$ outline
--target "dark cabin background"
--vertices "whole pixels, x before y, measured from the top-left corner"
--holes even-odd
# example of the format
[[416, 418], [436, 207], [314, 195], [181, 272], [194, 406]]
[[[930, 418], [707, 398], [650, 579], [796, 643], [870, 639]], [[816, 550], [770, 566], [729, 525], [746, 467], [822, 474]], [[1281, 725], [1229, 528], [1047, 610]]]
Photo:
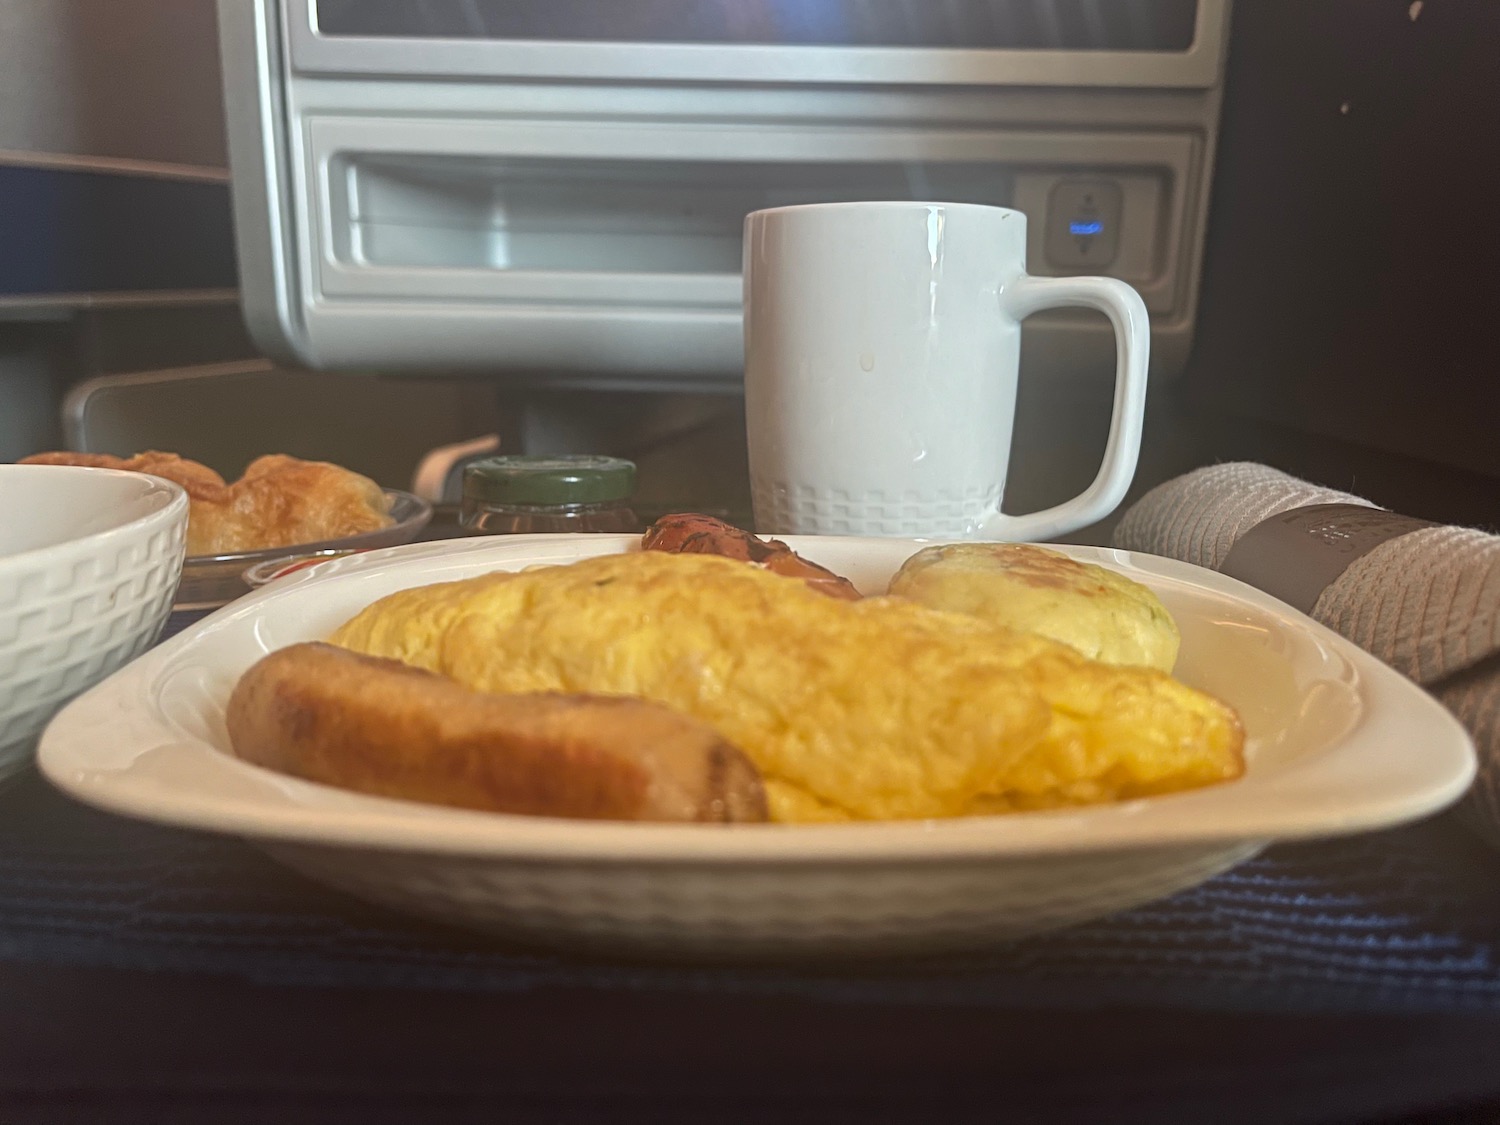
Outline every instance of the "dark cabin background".
[[1500, 526], [1500, 105], [1500, 2], [1480, 0], [1238, 0], [1235, 6], [1221, 145], [1215, 178], [1197, 338], [1188, 371], [1171, 393], [1177, 417], [1209, 434], [1215, 459], [1250, 457], [1428, 518]]

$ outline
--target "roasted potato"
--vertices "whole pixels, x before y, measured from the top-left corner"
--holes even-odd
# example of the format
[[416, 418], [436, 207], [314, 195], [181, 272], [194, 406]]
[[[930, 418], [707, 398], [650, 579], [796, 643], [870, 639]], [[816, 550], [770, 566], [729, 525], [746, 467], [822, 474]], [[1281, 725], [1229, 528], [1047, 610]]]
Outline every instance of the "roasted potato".
[[1024, 632], [1032, 632], [1069, 645], [1087, 657], [1115, 665], [1140, 665], [1170, 672], [1175, 664], [1181, 639], [1175, 622], [1152, 590], [1110, 569], [1072, 559], [1062, 553], [1030, 545], [990, 543], [968, 543], [929, 547], [909, 558], [892, 580], [888, 592], [931, 608], [961, 613]]

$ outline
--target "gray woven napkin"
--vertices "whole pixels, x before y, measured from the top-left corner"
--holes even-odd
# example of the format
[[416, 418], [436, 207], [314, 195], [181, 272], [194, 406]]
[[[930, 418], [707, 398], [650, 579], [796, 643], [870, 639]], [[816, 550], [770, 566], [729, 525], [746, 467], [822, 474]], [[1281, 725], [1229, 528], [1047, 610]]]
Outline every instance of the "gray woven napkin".
[[[1458, 526], [1420, 526], [1378, 545], [1354, 561], [1320, 593], [1311, 616], [1422, 685], [1455, 714], [1475, 740], [1480, 762], [1478, 779], [1461, 807], [1465, 820], [1492, 844], [1500, 846], [1500, 536]], [[1375, 508], [1366, 500], [1304, 482], [1263, 464], [1229, 463], [1203, 468], [1162, 484], [1132, 506], [1117, 527], [1113, 544], [1123, 549], [1167, 556], [1219, 571], [1244, 534], [1272, 516], [1313, 505], [1346, 504]]]

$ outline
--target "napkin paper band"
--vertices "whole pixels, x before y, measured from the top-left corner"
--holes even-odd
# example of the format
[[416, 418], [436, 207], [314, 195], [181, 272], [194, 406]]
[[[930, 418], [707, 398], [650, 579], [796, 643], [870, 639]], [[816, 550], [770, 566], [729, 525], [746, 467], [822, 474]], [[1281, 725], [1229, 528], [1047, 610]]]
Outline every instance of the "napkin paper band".
[[1310, 615], [1321, 594], [1342, 576], [1351, 564], [1383, 543], [1434, 524], [1430, 522], [1359, 504], [1329, 503], [1295, 508], [1267, 517], [1242, 535], [1233, 545], [1220, 569], [1224, 573], [1271, 594]]

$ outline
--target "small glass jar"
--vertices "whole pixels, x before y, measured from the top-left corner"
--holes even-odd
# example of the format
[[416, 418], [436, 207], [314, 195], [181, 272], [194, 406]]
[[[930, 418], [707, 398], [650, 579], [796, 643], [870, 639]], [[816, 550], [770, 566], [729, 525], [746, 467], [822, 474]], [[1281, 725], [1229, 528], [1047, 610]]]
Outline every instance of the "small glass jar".
[[516, 455], [489, 457], [472, 463], [464, 469], [460, 524], [465, 534], [473, 535], [575, 532], [590, 533], [636, 533], [643, 529], [628, 502], [635, 488], [635, 465], [626, 459], [592, 455]]

